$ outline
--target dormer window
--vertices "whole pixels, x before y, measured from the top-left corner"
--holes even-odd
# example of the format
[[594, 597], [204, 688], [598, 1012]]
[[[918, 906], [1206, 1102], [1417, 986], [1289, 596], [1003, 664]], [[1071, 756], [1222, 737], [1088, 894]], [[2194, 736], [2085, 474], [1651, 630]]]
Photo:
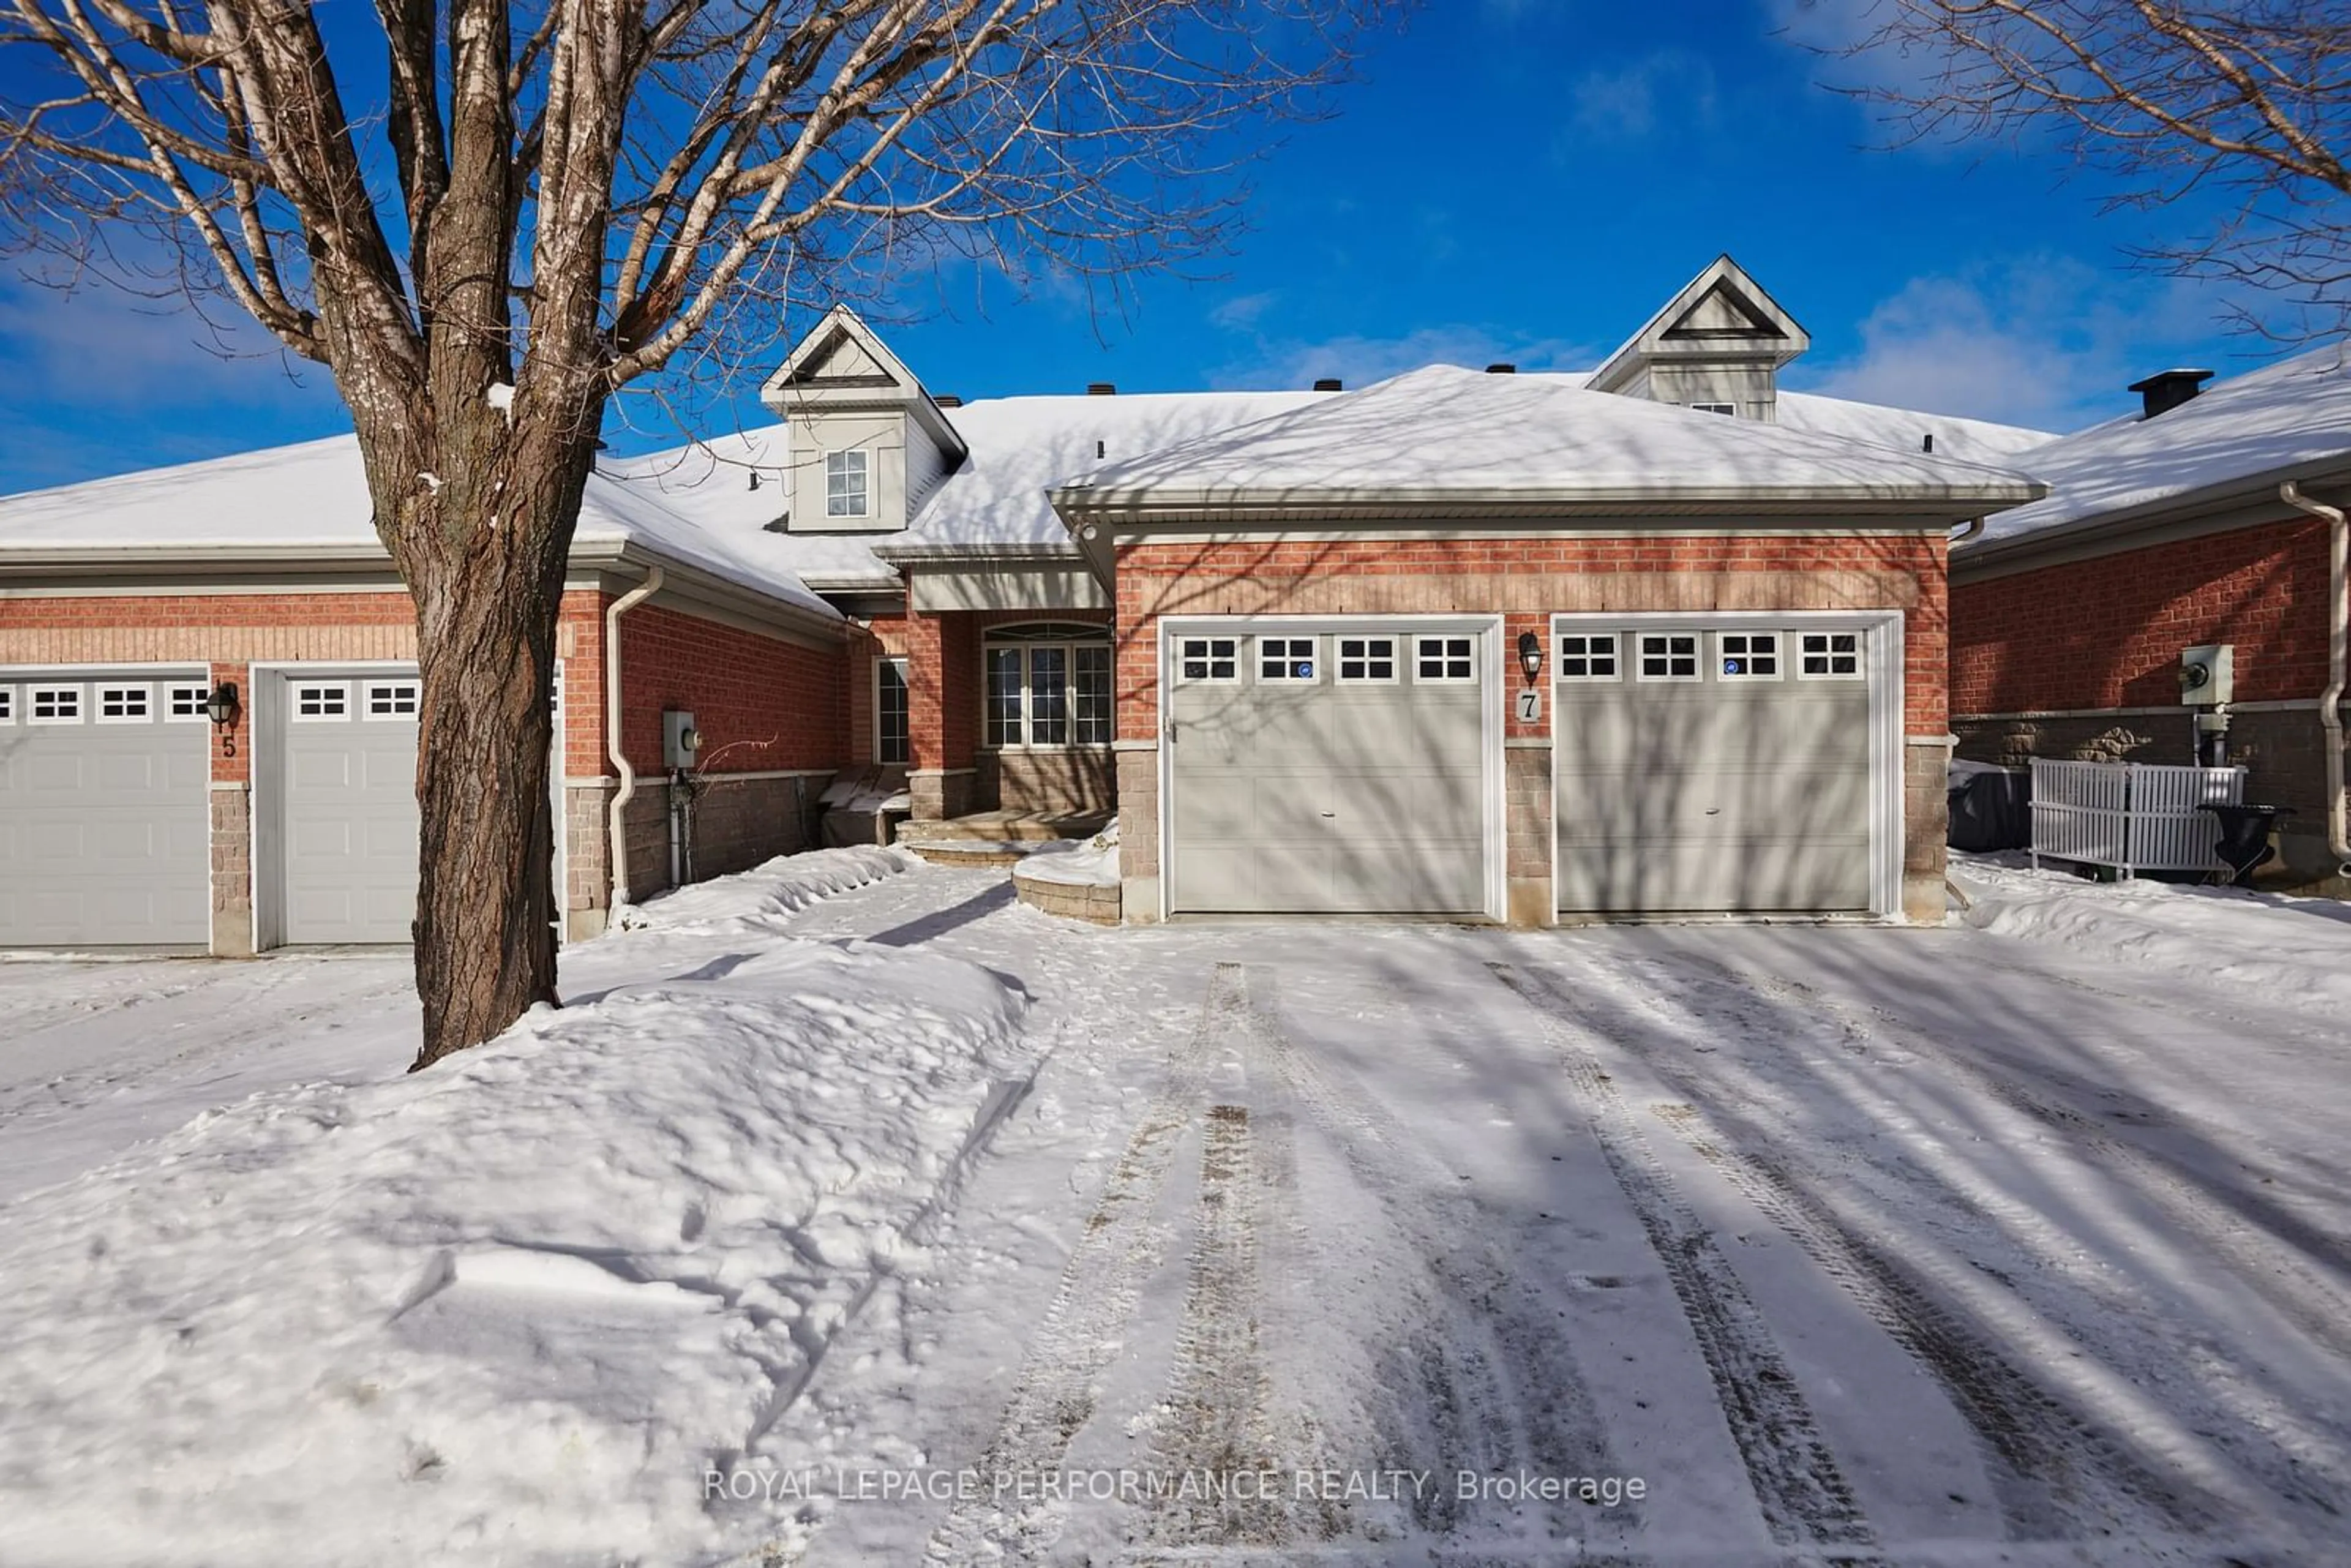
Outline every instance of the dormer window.
[[868, 455], [863, 450], [849, 450], [826, 454], [826, 509], [828, 517], [862, 517], [869, 515]]

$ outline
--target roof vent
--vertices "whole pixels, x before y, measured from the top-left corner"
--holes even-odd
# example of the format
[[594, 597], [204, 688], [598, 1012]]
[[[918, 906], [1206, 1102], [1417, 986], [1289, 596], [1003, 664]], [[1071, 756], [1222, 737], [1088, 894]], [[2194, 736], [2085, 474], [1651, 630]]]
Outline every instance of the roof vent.
[[1318, 392], [1336, 392], [1343, 391], [1343, 382], [1337, 378], [1322, 378], [1314, 382], [1312, 390]]
[[1507, 375], [1515, 374], [1517, 371], [1517, 364], [1510, 362], [1496, 362], [1486, 367], [1486, 373], [1499, 375]]
[[955, 409], [964, 406], [964, 401], [960, 396], [954, 394], [938, 394], [933, 397], [934, 404], [942, 409]]
[[1922, 453], [1930, 454], [1934, 453], [1935, 440], [1933, 433], [1926, 433], [1922, 438]]
[[1116, 388], [1114, 383], [1104, 382], [1088, 383], [1087, 393], [1091, 396], [1116, 396]]
[[2192, 400], [2199, 393], [2202, 382], [2212, 378], [2214, 372], [2209, 369], [2176, 368], [2159, 372], [2132, 384], [2126, 390], [2143, 394], [2144, 418], [2153, 419]]

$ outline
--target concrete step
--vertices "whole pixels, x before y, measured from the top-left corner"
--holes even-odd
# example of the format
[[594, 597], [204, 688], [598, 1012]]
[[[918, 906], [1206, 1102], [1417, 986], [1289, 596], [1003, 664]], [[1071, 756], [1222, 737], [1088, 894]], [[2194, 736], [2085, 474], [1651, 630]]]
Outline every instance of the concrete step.
[[896, 825], [896, 842], [919, 851], [925, 845], [959, 842], [1035, 843], [1064, 839], [1085, 840], [1104, 830], [1112, 820], [1108, 813], [1056, 815], [993, 811], [945, 820], [906, 820]]

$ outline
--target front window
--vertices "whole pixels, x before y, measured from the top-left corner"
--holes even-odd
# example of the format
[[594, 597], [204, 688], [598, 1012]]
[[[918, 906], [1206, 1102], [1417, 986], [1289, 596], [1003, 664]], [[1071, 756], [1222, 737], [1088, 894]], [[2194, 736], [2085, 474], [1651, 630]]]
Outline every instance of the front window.
[[876, 762], [887, 766], [906, 764], [911, 760], [910, 705], [905, 659], [886, 657], [877, 664], [876, 738], [875, 748]]
[[862, 517], [868, 516], [868, 455], [864, 451], [853, 450], [826, 454], [827, 497], [827, 516], [833, 517]]
[[990, 633], [984, 657], [984, 743], [991, 748], [1110, 744], [1113, 734], [1112, 650], [1101, 627], [1019, 626]]

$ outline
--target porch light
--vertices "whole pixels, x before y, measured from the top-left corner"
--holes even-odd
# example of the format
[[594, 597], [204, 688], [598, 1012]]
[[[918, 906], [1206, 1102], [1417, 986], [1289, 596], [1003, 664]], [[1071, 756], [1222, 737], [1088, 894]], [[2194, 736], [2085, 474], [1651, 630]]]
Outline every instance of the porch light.
[[1536, 683], [1541, 672], [1544, 655], [1541, 638], [1533, 631], [1521, 632], [1517, 643], [1518, 658], [1527, 682], [1531, 685]]
[[239, 702], [237, 685], [233, 682], [224, 682], [212, 690], [206, 701], [206, 713], [214, 727], [226, 727], [234, 722], [238, 713]]

